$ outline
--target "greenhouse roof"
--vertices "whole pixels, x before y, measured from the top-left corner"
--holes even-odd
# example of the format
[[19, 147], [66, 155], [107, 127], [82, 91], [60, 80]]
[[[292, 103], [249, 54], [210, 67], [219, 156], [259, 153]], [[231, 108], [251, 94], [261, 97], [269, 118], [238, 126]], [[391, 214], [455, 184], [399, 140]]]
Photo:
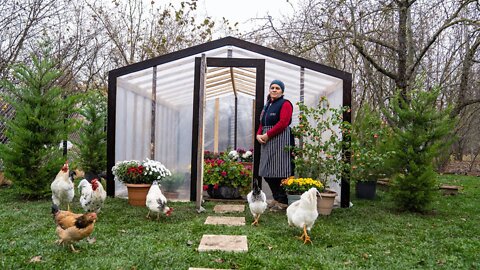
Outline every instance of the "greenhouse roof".
[[[170, 106], [192, 104], [191, 92], [194, 86], [194, 72], [195, 58], [204, 54], [208, 58], [230, 58], [265, 59], [265, 85], [274, 79], [281, 79], [286, 84], [286, 91], [300, 91], [300, 69], [304, 67], [304, 95], [327, 95], [331, 92], [336, 90], [343, 80], [351, 81], [351, 74], [320, 64], [232, 37], [227, 37], [168, 54], [110, 71], [109, 78], [117, 78], [117, 87], [124, 87], [150, 99], [152, 87], [155, 81], [157, 92], [156, 100]], [[240, 95], [255, 98], [255, 84], [256, 72], [255, 68], [241, 67], [208, 67], [206, 75], [206, 100], [227, 95]], [[153, 76], [155, 71], [157, 75], [154, 80]]]

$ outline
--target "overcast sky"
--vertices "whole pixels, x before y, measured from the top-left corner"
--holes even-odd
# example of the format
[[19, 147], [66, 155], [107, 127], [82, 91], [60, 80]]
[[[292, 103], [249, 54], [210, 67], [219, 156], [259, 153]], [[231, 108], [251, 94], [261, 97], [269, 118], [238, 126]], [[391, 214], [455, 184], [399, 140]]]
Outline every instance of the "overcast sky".
[[[272, 16], [274, 19], [283, 15], [288, 15], [293, 13], [292, 4], [295, 8], [298, 0], [221, 0], [198, 0], [198, 11], [212, 17], [216, 21], [220, 21], [223, 16], [232, 23], [239, 22], [238, 29], [243, 32], [251, 30], [255, 23], [255, 20], [249, 20], [253, 18], [262, 18], [268, 15]], [[169, 0], [173, 3], [178, 3], [182, 0]], [[263, 20], [261, 24], [266, 23]]]

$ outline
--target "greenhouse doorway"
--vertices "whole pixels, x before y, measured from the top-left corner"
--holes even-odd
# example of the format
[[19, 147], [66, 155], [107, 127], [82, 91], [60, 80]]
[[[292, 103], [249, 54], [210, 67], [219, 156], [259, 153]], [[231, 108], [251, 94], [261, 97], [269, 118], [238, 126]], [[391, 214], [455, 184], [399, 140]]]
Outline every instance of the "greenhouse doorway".
[[195, 64], [192, 139], [191, 195], [189, 199], [197, 201], [198, 206], [202, 199], [202, 184], [199, 177], [203, 172], [203, 162], [204, 150], [217, 153], [232, 149], [243, 149], [248, 150], [253, 149], [253, 178], [257, 178], [260, 158], [260, 145], [255, 139], [255, 134], [259, 124], [259, 117], [264, 104], [265, 78], [265, 59], [225, 58], [218, 58], [206, 57], [202, 55], [202, 57], [195, 57]]

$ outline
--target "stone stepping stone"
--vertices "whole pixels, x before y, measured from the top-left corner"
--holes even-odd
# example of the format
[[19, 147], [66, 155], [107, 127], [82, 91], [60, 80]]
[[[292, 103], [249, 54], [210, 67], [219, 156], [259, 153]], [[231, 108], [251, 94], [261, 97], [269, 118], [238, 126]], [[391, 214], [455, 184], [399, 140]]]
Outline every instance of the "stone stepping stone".
[[239, 212], [244, 212], [245, 210], [245, 205], [241, 205], [225, 204], [218, 204], [220, 205], [215, 205], [214, 209], [213, 209], [215, 213], [222, 213]]
[[245, 217], [236, 217], [216, 216], [208, 216], [204, 224], [209, 225], [218, 225], [237, 226], [244, 226], [245, 224]]
[[247, 252], [248, 250], [247, 240], [247, 236], [243, 235], [203, 235], [200, 243], [198, 249], [199, 252], [217, 251], [238, 252]]

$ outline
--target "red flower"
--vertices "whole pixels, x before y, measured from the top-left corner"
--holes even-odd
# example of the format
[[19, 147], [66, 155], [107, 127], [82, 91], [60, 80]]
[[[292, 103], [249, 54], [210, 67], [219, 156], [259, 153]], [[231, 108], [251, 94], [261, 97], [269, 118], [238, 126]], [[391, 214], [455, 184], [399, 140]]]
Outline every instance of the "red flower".
[[378, 138], [380, 136], [378, 134], [374, 134], [374, 138]]
[[204, 191], [208, 190], [208, 185], [203, 185], [203, 189]]
[[227, 176], [227, 172], [223, 171], [222, 170], [221, 174], [223, 177]]
[[213, 188], [216, 190], [220, 187], [219, 186], [217, 182], [216, 185], [215, 183]]

